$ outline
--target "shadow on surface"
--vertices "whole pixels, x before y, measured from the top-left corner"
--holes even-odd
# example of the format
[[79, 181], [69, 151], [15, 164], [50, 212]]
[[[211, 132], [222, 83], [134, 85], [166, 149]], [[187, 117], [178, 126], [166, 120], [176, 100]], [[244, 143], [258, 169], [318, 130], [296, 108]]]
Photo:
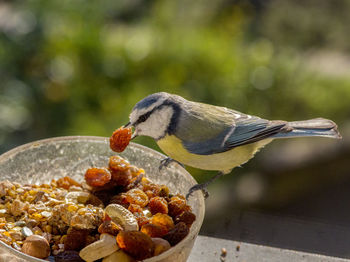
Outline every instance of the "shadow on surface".
[[[230, 213], [230, 217], [222, 218], [222, 222], [220, 228], [212, 224], [208, 225], [205, 221], [201, 234], [222, 238], [268, 246], [320, 254], [337, 257], [350, 258], [350, 251], [349, 247], [350, 239], [350, 210], [345, 202], [345, 200], [350, 198], [350, 181], [349, 181], [324, 192], [320, 195], [314, 195], [300, 203], [285, 208], [277, 215], [263, 213], [255, 211], [245, 211], [237, 209], [232, 209]], [[344, 203], [335, 202], [343, 199]]]

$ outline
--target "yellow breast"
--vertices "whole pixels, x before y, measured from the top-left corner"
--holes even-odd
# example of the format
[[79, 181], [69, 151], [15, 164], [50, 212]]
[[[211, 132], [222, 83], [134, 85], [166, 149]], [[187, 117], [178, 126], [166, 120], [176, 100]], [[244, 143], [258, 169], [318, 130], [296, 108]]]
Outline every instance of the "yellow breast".
[[162, 139], [158, 140], [157, 143], [162, 150], [170, 157], [186, 165], [201, 169], [208, 170], [213, 170], [228, 171], [235, 167], [243, 164], [253, 157], [256, 152], [261, 148], [273, 140], [271, 139], [267, 139], [250, 144], [237, 147], [225, 152], [209, 155], [199, 155], [188, 152], [183, 146], [181, 140], [172, 134], [171, 136], [166, 136]]

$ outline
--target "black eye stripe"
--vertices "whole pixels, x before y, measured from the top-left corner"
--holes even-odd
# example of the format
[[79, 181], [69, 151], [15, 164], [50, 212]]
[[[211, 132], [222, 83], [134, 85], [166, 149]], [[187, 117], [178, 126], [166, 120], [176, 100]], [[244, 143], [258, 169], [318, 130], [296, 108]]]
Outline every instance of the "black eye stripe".
[[154, 110], [151, 111], [144, 114], [139, 117], [135, 124], [139, 124], [146, 121]]
[[173, 108], [174, 112], [169, 125], [168, 128], [167, 133], [169, 134], [173, 134], [175, 131], [179, 116], [180, 115], [181, 107], [177, 104], [171, 101], [167, 100], [165, 100], [162, 104], [154, 108], [150, 111], [140, 116], [136, 122], [134, 124], [135, 127], [136, 125], [146, 121], [150, 116], [153, 112], [165, 106], [170, 106]]

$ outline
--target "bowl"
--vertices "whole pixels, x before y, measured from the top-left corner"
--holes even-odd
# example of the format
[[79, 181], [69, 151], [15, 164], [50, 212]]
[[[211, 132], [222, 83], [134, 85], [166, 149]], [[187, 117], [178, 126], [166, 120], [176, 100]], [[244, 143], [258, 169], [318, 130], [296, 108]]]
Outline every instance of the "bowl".
[[[83, 181], [84, 174], [87, 168], [94, 166], [98, 167], [107, 166], [109, 157], [118, 154], [110, 150], [108, 138], [101, 137], [81, 136], [71, 136], [69, 137], [60, 137], [41, 140], [20, 146], [9, 151], [0, 156], [0, 180], [8, 180], [13, 182], [37, 184], [42, 183], [46, 183], [53, 179], [57, 179], [64, 176], [69, 176], [79, 181]], [[159, 184], [166, 184], [172, 193], [180, 193], [184, 195], [187, 193], [189, 188], [197, 183], [190, 174], [182, 167], [176, 163], [159, 171], [159, 163], [165, 156], [151, 149], [134, 143], [130, 143], [126, 150], [119, 154], [128, 160], [132, 164], [145, 169], [147, 177]], [[152, 262], [160, 261], [175, 262], [182, 262], [186, 261], [190, 253], [203, 221], [205, 208], [204, 198], [201, 192], [196, 191], [189, 200], [189, 204], [192, 208], [196, 218], [187, 237], [175, 246], [167, 251], [157, 256], [143, 261]], [[20, 252], [0, 241], [0, 253], [2, 261], [9, 261], [14, 262], [21, 261], [48, 261], [29, 256]]]

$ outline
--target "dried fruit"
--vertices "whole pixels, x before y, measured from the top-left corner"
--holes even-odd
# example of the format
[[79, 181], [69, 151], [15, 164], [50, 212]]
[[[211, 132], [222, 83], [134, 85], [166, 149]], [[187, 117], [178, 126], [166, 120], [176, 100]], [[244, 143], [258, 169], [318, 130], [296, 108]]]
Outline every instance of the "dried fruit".
[[[82, 185], [67, 176], [57, 180], [52, 180], [49, 184], [35, 185], [27, 184], [23, 186], [14, 182], [0, 182], [0, 230], [0, 240], [16, 249], [38, 257], [47, 256], [51, 253], [55, 257], [55, 261], [82, 261], [77, 251], [81, 250], [82, 257], [90, 261], [104, 257], [103, 262], [111, 262], [119, 258], [123, 261], [134, 261], [134, 259], [122, 250], [118, 250], [117, 241], [115, 236], [119, 236], [121, 243], [128, 252], [136, 258], [147, 258], [161, 253], [170, 248], [169, 242], [158, 237], [165, 237], [173, 244], [181, 240], [187, 233], [195, 217], [183, 196], [179, 195], [171, 197], [167, 186], [156, 184], [144, 176], [144, 170], [131, 165], [128, 161], [118, 156], [110, 157], [108, 168], [91, 168], [86, 171], [86, 181]], [[35, 244], [41, 240], [45, 245], [40, 244], [40, 250]], [[102, 208], [103, 204], [108, 205], [104, 212]], [[36, 252], [46, 252], [46, 254], [33, 254]], [[172, 218], [170, 214], [177, 214]]]
[[150, 257], [153, 256], [155, 245], [150, 237], [142, 232], [138, 231], [132, 231], [124, 232], [126, 231], [121, 231], [117, 236], [117, 242], [119, 247], [129, 254], [134, 258], [138, 260], [142, 260]]
[[136, 204], [142, 207], [144, 207], [148, 204], [149, 200], [148, 196], [140, 189], [135, 188], [130, 190], [126, 193], [126, 200], [131, 204]]
[[126, 231], [131, 231], [138, 230], [138, 224], [136, 219], [134, 215], [128, 210], [122, 206], [117, 204], [109, 204], [105, 209], [105, 213], [111, 218], [113, 222], [122, 226], [122, 228]]
[[136, 213], [143, 214], [143, 210], [139, 205], [135, 204], [130, 204], [128, 208], [128, 210], [134, 214]]
[[88, 199], [85, 203], [85, 205], [89, 205], [90, 204], [97, 207], [104, 207], [104, 205], [101, 199], [100, 199], [96, 196], [92, 194], [90, 194]]
[[126, 208], [128, 208], [130, 204], [128, 202], [126, 198], [126, 194], [125, 193], [121, 193], [121, 194], [116, 195], [111, 198], [110, 200], [110, 204], [117, 204], [121, 205]]
[[141, 228], [141, 232], [142, 232], [148, 235], [148, 236], [157, 238], [158, 237], [162, 237], [168, 233], [168, 229], [166, 227], [149, 223], [144, 225]]
[[93, 187], [99, 187], [103, 186], [108, 183], [111, 179], [111, 175], [109, 171], [107, 169], [101, 168], [90, 168], [86, 171], [85, 175], [85, 179], [87, 184]]
[[31, 256], [32, 256], [43, 259], [48, 257], [50, 254], [50, 247], [48, 242], [44, 237], [37, 235], [32, 235], [27, 237], [23, 244], [21, 251]]
[[99, 226], [98, 231], [100, 234], [105, 233], [116, 236], [122, 229], [121, 227], [112, 221], [110, 220], [106, 220]]
[[116, 242], [116, 238], [114, 236], [107, 234], [101, 234], [100, 240], [96, 241], [82, 249], [79, 253], [80, 256], [83, 260], [88, 261], [94, 261], [107, 256], [113, 253], [119, 249]]
[[95, 186], [93, 194], [100, 200], [102, 201], [104, 205], [108, 205], [113, 197], [114, 195], [118, 193], [118, 189], [114, 187], [110, 188], [104, 188], [108, 185], [112, 182], [112, 181], [108, 183], [105, 186], [96, 188]]
[[175, 196], [171, 198], [168, 204], [169, 214], [170, 216], [175, 217], [181, 214], [182, 212], [191, 210], [190, 209], [190, 207], [186, 204], [186, 200], [178, 196]]
[[135, 262], [135, 261], [132, 257], [127, 254], [122, 250], [120, 249], [108, 256], [103, 259], [102, 262]]
[[168, 204], [166, 200], [162, 197], [154, 197], [150, 199], [149, 203], [149, 207], [152, 214], [160, 213], [167, 214], [168, 212]]
[[173, 220], [169, 215], [160, 213], [158, 213], [152, 217], [150, 221], [150, 223], [163, 227], [168, 231], [174, 228], [174, 224]]
[[67, 236], [64, 241], [64, 249], [67, 250], [75, 250], [77, 251], [83, 248], [86, 244], [86, 239], [89, 233], [89, 231], [85, 229], [80, 229], [70, 228], [67, 233]]
[[128, 190], [129, 190], [138, 186], [142, 180], [142, 179], [144, 176], [143, 172], [142, 174], [141, 172], [140, 174], [132, 178], [126, 188]]
[[143, 168], [139, 168], [133, 165], [131, 165], [130, 164], [129, 169], [133, 177], [136, 177], [140, 175], [141, 174], [145, 174], [145, 170]]
[[56, 255], [55, 258], [55, 262], [84, 262], [84, 260], [80, 258], [79, 253], [79, 252], [71, 250], [67, 250], [62, 252], [61, 252]]
[[128, 145], [131, 139], [132, 134], [132, 130], [133, 129], [129, 128], [120, 127], [119, 129], [115, 130], [110, 138], [110, 147], [113, 151], [117, 152], [121, 152], [125, 150], [125, 149]]
[[112, 170], [111, 172], [112, 178], [111, 178], [115, 185], [120, 186], [127, 186], [131, 181], [132, 177], [130, 172], [126, 171]]
[[57, 187], [64, 188], [64, 189], [68, 189], [72, 186], [76, 186], [79, 187], [82, 185], [73, 179], [67, 176], [64, 177], [59, 179], [58, 179], [56, 183], [57, 183]]
[[125, 159], [119, 156], [111, 156], [109, 159], [109, 168], [114, 171], [125, 171], [129, 169], [130, 165], [130, 163]]
[[161, 185], [160, 188], [158, 195], [162, 197], [168, 197], [169, 195], [169, 188], [165, 185]]
[[148, 224], [150, 220], [147, 216], [140, 214], [140, 215], [137, 213], [136, 212], [135, 216], [137, 220], [139, 227], [144, 226], [142, 225]]
[[195, 214], [191, 213], [193, 212], [187, 211], [185, 211], [179, 215], [175, 218], [175, 223], [184, 222], [188, 227], [192, 227], [191, 226], [195, 220], [196, 218]]
[[143, 190], [148, 196], [150, 198], [158, 196], [161, 189], [161, 186], [150, 182], [146, 180], [142, 180], [141, 182], [143, 186]]
[[171, 246], [167, 240], [160, 238], [152, 238], [152, 242], [153, 241], [155, 245], [154, 256], [156, 256], [166, 251], [171, 248]]
[[179, 223], [175, 225], [175, 227], [166, 234], [163, 238], [169, 242], [172, 246], [176, 245], [178, 243], [188, 235], [189, 231], [189, 229], [184, 222], [179, 222]]

